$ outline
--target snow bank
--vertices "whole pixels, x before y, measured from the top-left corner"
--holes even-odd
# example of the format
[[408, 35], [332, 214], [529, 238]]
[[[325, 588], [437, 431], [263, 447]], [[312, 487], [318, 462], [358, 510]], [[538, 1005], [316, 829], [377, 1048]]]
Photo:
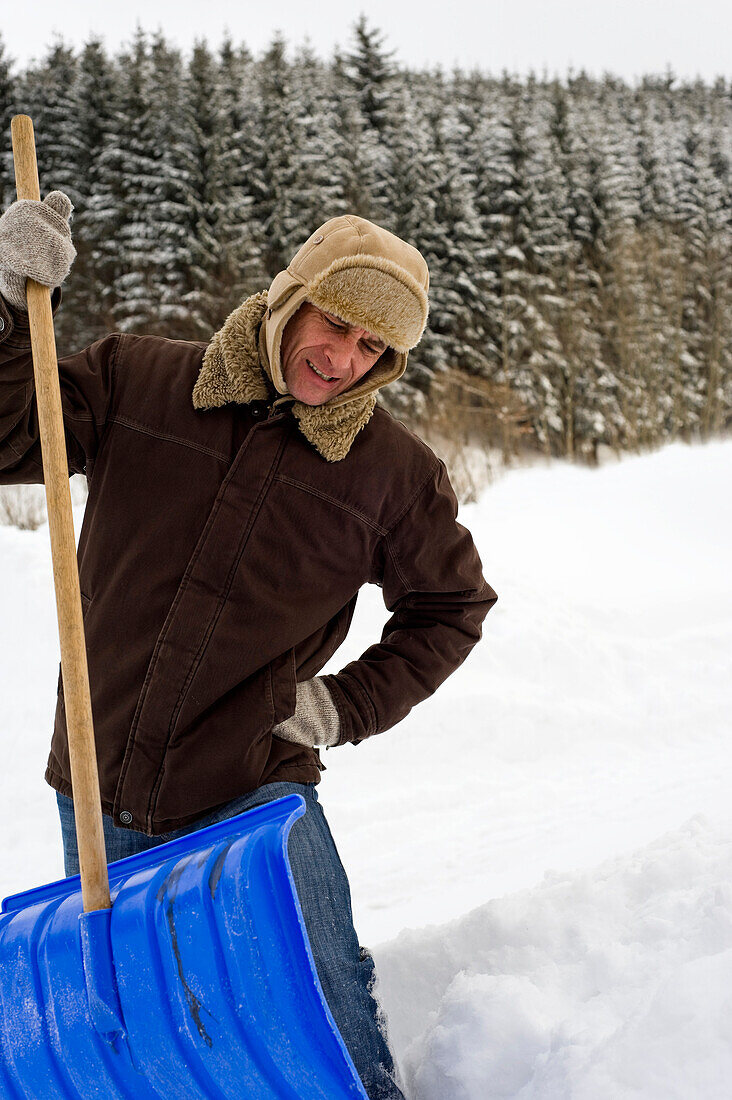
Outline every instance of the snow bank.
[[700, 816], [632, 856], [608, 861], [592, 872], [567, 876], [547, 875], [540, 887], [495, 900], [450, 924], [417, 932], [405, 932], [376, 952], [382, 998], [388, 1007], [392, 1039], [406, 1079], [409, 1100], [624, 1100], [726, 1100], [732, 1092], [732, 833], [712, 828]]

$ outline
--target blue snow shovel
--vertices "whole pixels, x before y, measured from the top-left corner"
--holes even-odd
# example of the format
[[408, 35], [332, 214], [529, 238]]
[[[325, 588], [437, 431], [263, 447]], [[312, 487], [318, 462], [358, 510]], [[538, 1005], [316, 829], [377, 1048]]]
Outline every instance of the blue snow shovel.
[[[293, 823], [306, 811], [303, 798], [293, 795], [108, 866], [106, 862], [52, 315], [48, 289], [28, 279], [27, 294], [58, 613], [61, 655], [81, 875], [5, 899], [0, 917], [0, 1094], [8, 1100], [52, 1100], [56, 1098], [154, 1100], [341, 1100], [367, 1097], [322, 994], [287, 857], [287, 839]], [[40, 199], [32, 122], [27, 116], [15, 116], [12, 128], [18, 198]]]

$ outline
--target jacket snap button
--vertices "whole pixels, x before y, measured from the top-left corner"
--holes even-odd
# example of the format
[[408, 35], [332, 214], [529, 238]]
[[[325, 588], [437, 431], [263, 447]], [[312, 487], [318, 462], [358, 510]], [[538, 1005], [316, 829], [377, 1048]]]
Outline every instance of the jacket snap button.
[[5, 322], [3, 318], [1, 316], [0, 319], [0, 332], [4, 331], [5, 326]]
[[128, 811], [122, 811], [120, 814], [120, 818], [121, 822], [127, 825], [132, 823], [133, 817], [132, 813]]
[[313, 244], [317, 244], [321, 243], [324, 239], [324, 235], [320, 234], [313, 239]]

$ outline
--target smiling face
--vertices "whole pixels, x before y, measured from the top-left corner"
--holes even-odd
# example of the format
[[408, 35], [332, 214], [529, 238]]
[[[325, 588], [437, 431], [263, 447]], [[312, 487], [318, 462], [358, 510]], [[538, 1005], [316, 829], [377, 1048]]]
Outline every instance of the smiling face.
[[285, 326], [281, 341], [280, 358], [282, 373], [290, 394], [299, 401], [315, 407], [351, 388], [373, 367], [387, 346], [382, 340], [366, 330], [350, 324], [306, 302], [297, 311]]

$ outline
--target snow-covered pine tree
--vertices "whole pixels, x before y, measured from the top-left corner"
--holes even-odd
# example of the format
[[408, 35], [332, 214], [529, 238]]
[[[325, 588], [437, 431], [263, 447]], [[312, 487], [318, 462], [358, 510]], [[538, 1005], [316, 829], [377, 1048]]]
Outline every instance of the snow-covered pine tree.
[[67, 314], [73, 317], [73, 345], [78, 348], [101, 336], [113, 326], [111, 295], [116, 247], [113, 226], [104, 214], [107, 202], [104, 161], [113, 130], [113, 117], [116, 94], [115, 73], [101, 41], [93, 38], [84, 47], [79, 55], [76, 76], [71, 91], [77, 122], [76, 166], [78, 183], [78, 200], [74, 214], [73, 231], [77, 255], [64, 299], [63, 323]]
[[473, 180], [467, 169], [463, 153], [462, 128], [458, 115], [448, 102], [439, 120], [435, 119], [430, 129], [431, 135], [433, 170], [429, 178], [434, 214], [432, 225], [425, 223], [418, 238], [423, 243], [430, 260], [432, 313], [430, 324], [434, 369], [453, 367], [484, 377], [489, 373], [489, 363], [485, 351], [487, 325], [484, 310], [486, 286], [484, 237], [474, 200]]
[[551, 388], [551, 402], [561, 425], [554, 447], [562, 454], [572, 456], [578, 453], [593, 454], [605, 434], [607, 411], [604, 387], [598, 382], [603, 373], [598, 325], [597, 275], [588, 264], [586, 249], [591, 243], [590, 221], [587, 209], [587, 190], [577, 126], [567, 89], [557, 79], [547, 86], [544, 107], [547, 143], [541, 142], [541, 157], [548, 166], [541, 188], [551, 192], [550, 206], [545, 223], [545, 240], [541, 250], [550, 282], [541, 300], [541, 309], [556, 339], [554, 353], [545, 358], [543, 372]]
[[538, 440], [548, 451], [562, 434], [561, 398], [548, 376], [561, 353], [550, 315], [555, 309], [554, 285], [551, 277], [552, 243], [555, 239], [557, 215], [552, 206], [552, 196], [542, 176], [550, 174], [556, 185], [558, 177], [548, 152], [548, 134], [541, 128], [533, 94], [506, 75], [502, 82], [504, 118], [495, 120], [482, 136], [484, 144], [482, 159], [491, 166], [490, 176], [482, 182], [481, 194], [484, 230], [488, 239], [487, 260], [499, 278], [499, 316], [490, 311], [485, 319], [490, 342], [500, 350], [495, 380], [509, 387], [527, 409]]
[[36, 148], [42, 192], [58, 189], [65, 191], [75, 206], [81, 199], [78, 159], [81, 136], [73, 98], [73, 91], [77, 70], [77, 59], [73, 48], [58, 39], [40, 63], [28, 69], [19, 84], [19, 109], [31, 116], [34, 123]]
[[662, 78], [647, 79], [629, 104], [626, 119], [637, 162], [638, 210], [633, 226], [626, 226], [614, 237], [607, 259], [613, 275], [607, 280], [613, 321], [612, 360], [620, 369], [614, 387], [618, 409], [615, 433], [608, 432], [607, 441], [621, 447], [646, 448], [663, 440], [669, 407], [668, 367], [680, 346], [680, 331], [683, 272], [681, 241], [676, 224], [670, 167], [676, 153], [673, 143], [673, 129], [669, 129], [667, 105], [673, 77], [669, 74]]
[[296, 118], [299, 112], [296, 91], [292, 86], [290, 70], [285, 54], [285, 40], [278, 34], [257, 65], [257, 100], [259, 120], [259, 138], [254, 154], [250, 179], [254, 196], [253, 214], [263, 236], [263, 265], [269, 279], [286, 265], [292, 257], [293, 231], [296, 223], [293, 206], [293, 186], [296, 168], [294, 153], [296, 146]]
[[291, 255], [324, 220], [348, 212], [343, 185], [343, 177], [334, 161], [334, 151], [338, 146], [338, 121], [332, 89], [332, 71], [316, 58], [310, 47], [306, 45], [296, 53], [292, 67], [292, 83], [297, 89], [294, 123], [293, 174], [290, 202], [291, 229], [286, 243]]
[[116, 328], [123, 331], [148, 332], [157, 320], [160, 296], [159, 275], [161, 258], [156, 251], [155, 232], [150, 213], [156, 205], [159, 193], [159, 150], [151, 122], [150, 101], [152, 86], [152, 70], [148, 36], [138, 28], [130, 47], [118, 57], [119, 92], [108, 142], [102, 161], [103, 207], [97, 212], [100, 220], [106, 227], [113, 250], [113, 269], [111, 275], [111, 308]]
[[147, 223], [147, 238], [151, 243], [156, 266], [151, 279], [158, 300], [146, 330], [167, 334], [172, 332], [183, 337], [200, 334], [184, 299], [191, 283], [191, 270], [195, 264], [199, 211], [192, 185], [195, 156], [191, 143], [191, 118], [186, 95], [186, 72], [181, 52], [169, 44], [160, 32], [152, 37], [150, 52], [150, 80], [148, 94], [148, 128], [155, 145], [149, 149], [153, 163], [152, 197], [145, 206], [144, 217]]
[[184, 334], [205, 340], [237, 304], [264, 281], [259, 262], [260, 250], [251, 228], [252, 197], [247, 193], [245, 180], [251, 154], [245, 143], [245, 122], [241, 109], [241, 87], [245, 69], [250, 63], [247, 56], [237, 56], [229, 42], [225, 42], [218, 60], [213, 57], [205, 43], [199, 41], [194, 47], [186, 75], [185, 95], [187, 171], [187, 246], [189, 257], [185, 272], [181, 304], [186, 316], [181, 329]]
[[710, 257], [712, 270], [710, 274], [711, 291], [710, 360], [705, 403], [702, 413], [701, 431], [704, 437], [728, 428], [732, 423], [732, 270], [729, 260], [732, 250], [732, 153], [729, 118], [722, 105], [730, 102], [730, 95], [724, 95], [725, 88], [724, 81], [720, 79], [715, 84], [716, 98], [711, 110], [712, 124], [709, 141], [709, 166], [720, 187], [721, 207], [714, 218], [719, 222]]
[[431, 276], [430, 299], [431, 310], [427, 330], [418, 348], [411, 354], [407, 373], [401, 382], [384, 394], [385, 401], [394, 411], [424, 415], [426, 401], [440, 354], [435, 342], [435, 276], [433, 251], [441, 235], [437, 222], [435, 193], [439, 174], [427, 121], [421, 115], [407, 88], [402, 86], [395, 97], [384, 144], [389, 154], [387, 186], [382, 196], [387, 214], [382, 220], [384, 226], [421, 250], [430, 266]]
[[626, 438], [632, 418], [637, 415], [637, 395], [643, 388], [642, 375], [646, 361], [638, 357], [638, 336], [636, 322], [627, 307], [637, 289], [637, 278], [623, 262], [628, 259], [625, 243], [632, 238], [640, 213], [640, 177], [635, 148], [635, 135], [627, 120], [631, 114], [632, 96], [623, 83], [605, 75], [602, 81], [593, 85], [592, 93], [574, 101], [578, 126], [582, 135], [586, 201], [584, 215], [589, 230], [583, 252], [589, 268], [597, 278], [599, 308], [597, 326], [601, 336], [598, 374], [591, 387], [592, 399], [603, 422], [602, 442], [616, 443]]
[[504, 249], [507, 223], [500, 199], [503, 189], [509, 186], [511, 174], [508, 152], [511, 138], [503, 100], [495, 88], [474, 76], [467, 84], [470, 117], [465, 120], [469, 128], [464, 156], [472, 181], [475, 207], [480, 226], [482, 243], [481, 258], [482, 275], [483, 353], [486, 359], [486, 373], [489, 378], [495, 379], [503, 366], [503, 348], [502, 255]]
[[105, 159], [105, 173], [115, 172], [113, 209], [117, 223], [113, 310], [117, 326], [124, 330], [169, 335], [188, 322], [182, 301], [190, 258], [190, 152], [185, 139], [186, 125], [183, 64], [179, 51], [170, 48], [160, 33], [150, 41], [144, 32], [138, 29], [129, 52], [121, 57], [119, 110], [115, 113], [109, 151]]
[[2, 36], [0, 33], [0, 210], [4, 210], [16, 196], [12, 158], [10, 125], [12, 116], [16, 113], [15, 94], [15, 81], [12, 71], [12, 62], [6, 51]]
[[395, 75], [394, 52], [385, 49], [385, 34], [369, 25], [366, 16], [362, 14], [353, 28], [353, 48], [345, 57], [347, 73], [358, 96], [361, 111], [367, 124], [379, 134], [383, 134], [389, 124], [389, 103], [392, 93], [392, 83]]
[[204, 42], [196, 41], [181, 81], [183, 126], [166, 160], [166, 175], [171, 177], [169, 208], [174, 217], [177, 241], [173, 242], [174, 253], [180, 252], [177, 284], [169, 286], [165, 321], [173, 325], [181, 337], [201, 339], [210, 334], [220, 311], [218, 273], [220, 253], [215, 222], [215, 197], [217, 164], [223, 131], [214, 58]]
[[223, 42], [219, 53], [217, 85], [220, 132], [214, 169], [212, 192], [214, 208], [212, 214], [216, 237], [220, 251], [218, 281], [221, 298], [219, 309], [223, 317], [248, 295], [261, 289], [268, 279], [262, 264], [263, 237], [254, 215], [254, 198], [250, 182], [260, 128], [252, 56], [245, 47], [234, 47], [228, 36]]
[[729, 179], [719, 172], [719, 136], [715, 134], [713, 155], [710, 130], [695, 113], [686, 119], [682, 155], [677, 165], [678, 211], [684, 227], [684, 250], [683, 351], [675, 363], [670, 435], [682, 433], [686, 436], [708, 435], [722, 427], [726, 419], [725, 398], [725, 378], [729, 380], [732, 303], [729, 262], [731, 240], [729, 214]]
[[388, 186], [389, 172], [389, 155], [387, 145], [387, 133], [390, 127], [390, 117], [393, 111], [398, 82], [393, 51], [386, 50], [384, 34], [369, 25], [363, 14], [354, 26], [352, 49], [344, 55], [344, 70], [356, 99], [365, 128], [371, 137], [366, 151], [371, 161], [369, 174], [373, 180], [372, 209], [375, 220], [389, 218], [385, 194]]
[[335, 128], [331, 158], [332, 173], [342, 197], [345, 210], [375, 222], [385, 213], [383, 199], [379, 197], [379, 162], [382, 156], [378, 135], [366, 121], [361, 110], [358, 92], [347, 72], [347, 61], [337, 52], [331, 67], [330, 96]]
[[[18, 108], [33, 118], [38, 165], [42, 196], [52, 190], [60, 189], [68, 195], [75, 207], [82, 206], [85, 196], [81, 164], [84, 142], [82, 123], [77, 113], [74, 92], [78, 70], [78, 59], [73, 49], [58, 38], [42, 60], [27, 71], [20, 83]], [[79, 346], [76, 331], [76, 314], [72, 304], [57, 314], [55, 325], [57, 345], [62, 354]], [[69, 285], [69, 298], [74, 294]]]

